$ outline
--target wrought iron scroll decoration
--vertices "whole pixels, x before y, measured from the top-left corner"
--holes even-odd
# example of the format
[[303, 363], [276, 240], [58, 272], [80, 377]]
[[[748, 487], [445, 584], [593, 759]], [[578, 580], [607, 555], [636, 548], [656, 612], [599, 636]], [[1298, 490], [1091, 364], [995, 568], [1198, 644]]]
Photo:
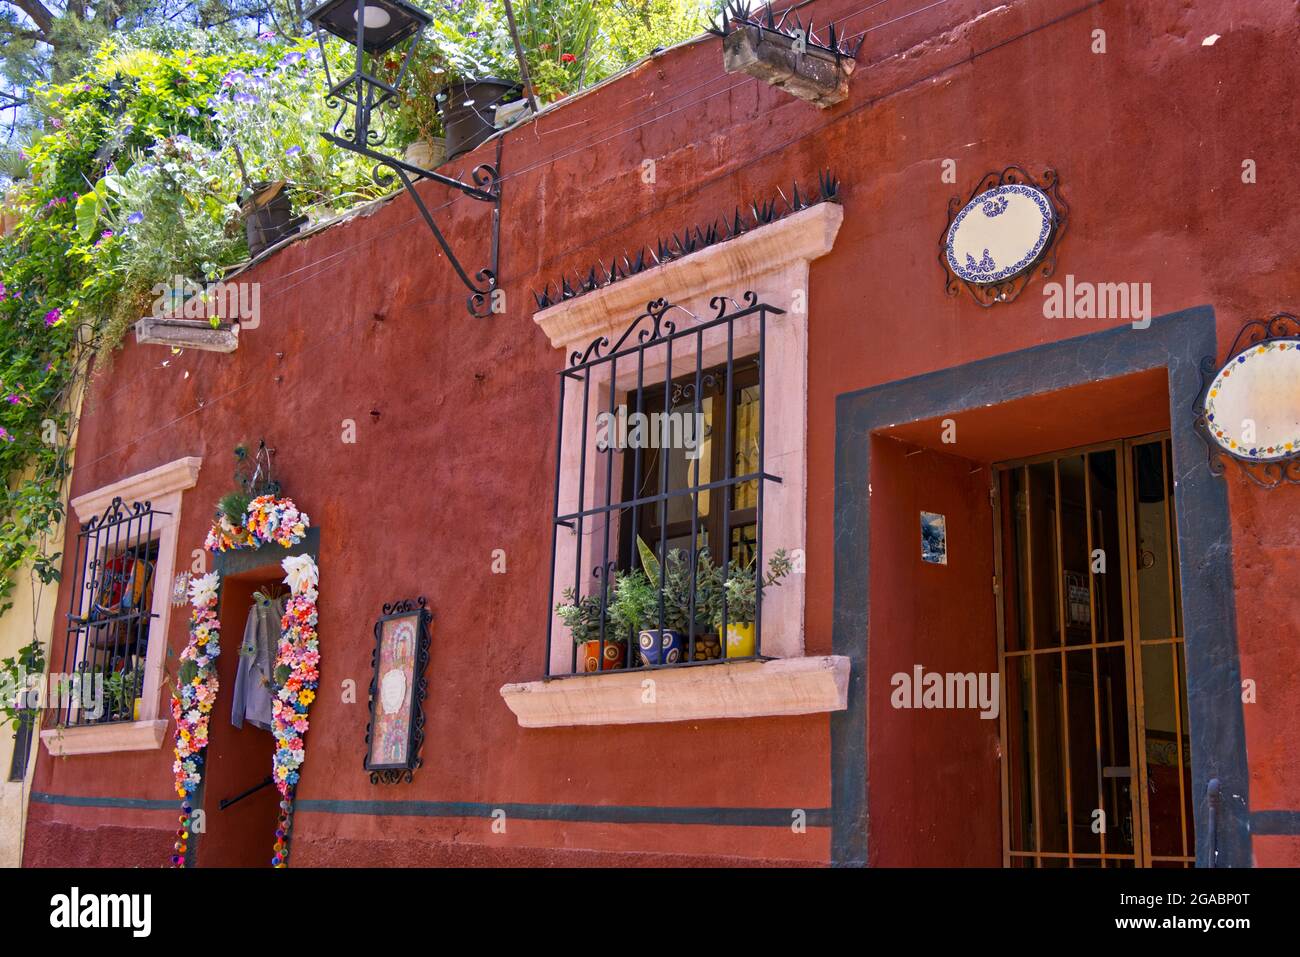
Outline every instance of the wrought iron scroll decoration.
[[[938, 260], [945, 275], [945, 291], [949, 297], [959, 296], [963, 284], [978, 304], [985, 308], [1014, 301], [1036, 276], [1046, 280], [1054, 274], [1056, 267], [1057, 248], [1069, 223], [1069, 207], [1061, 193], [1059, 175], [1055, 169], [1047, 168], [1038, 180], [1020, 166], [1013, 165], [984, 175], [966, 200], [957, 195], [949, 200], [947, 221], [939, 239]], [[992, 189], [1013, 184], [1029, 186], [1041, 191], [1053, 206], [1056, 221], [1047, 242], [1034, 262], [1018, 273], [1000, 282], [987, 284], [972, 283], [956, 275], [948, 263], [946, 252], [948, 235], [954, 221], [960, 212], [980, 195]]]
[[1202, 357], [1199, 364], [1203, 385], [1195, 400], [1193, 426], [1207, 446], [1207, 465], [1213, 475], [1224, 476], [1229, 462], [1235, 463], [1247, 477], [1259, 487], [1270, 490], [1285, 484], [1300, 485], [1300, 446], [1287, 456], [1262, 461], [1234, 455], [1215, 440], [1207, 420], [1206, 405], [1209, 389], [1221, 370], [1238, 357], [1261, 343], [1274, 340], [1300, 338], [1300, 317], [1280, 311], [1268, 320], [1253, 320], [1246, 323], [1238, 333], [1222, 363], [1213, 356]]
[[[414, 771], [422, 765], [420, 754], [424, 738], [425, 717], [423, 705], [428, 689], [426, 671], [431, 643], [430, 623], [433, 617], [427, 606], [427, 598], [421, 596], [415, 599], [402, 599], [382, 605], [382, 615], [375, 625], [375, 647], [372, 653], [370, 695], [370, 712], [365, 739], [366, 751], [362, 766], [368, 771], [372, 784], [412, 783]], [[413, 671], [410, 734], [406, 767], [370, 768], [371, 742], [375, 724], [375, 709], [380, 700], [379, 669], [384, 623], [394, 617], [416, 617], [417, 633]]]

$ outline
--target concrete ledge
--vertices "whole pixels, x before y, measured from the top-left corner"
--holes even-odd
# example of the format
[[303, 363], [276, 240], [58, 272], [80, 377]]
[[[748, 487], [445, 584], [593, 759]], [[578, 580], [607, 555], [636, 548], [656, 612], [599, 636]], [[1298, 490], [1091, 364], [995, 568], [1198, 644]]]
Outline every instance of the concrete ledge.
[[39, 735], [49, 754], [55, 756], [105, 753], [123, 751], [155, 750], [161, 747], [169, 721], [160, 719], [117, 723], [71, 728], [53, 728], [42, 730]]
[[523, 728], [567, 726], [654, 723], [700, 719], [793, 715], [835, 711], [846, 709], [850, 662], [845, 655], [791, 658], [559, 678], [504, 685], [499, 691]]
[[208, 320], [193, 320], [169, 318], [143, 317], [135, 324], [136, 343], [164, 345], [175, 348], [187, 348], [229, 354], [238, 348], [238, 329], [226, 321], [214, 328]]

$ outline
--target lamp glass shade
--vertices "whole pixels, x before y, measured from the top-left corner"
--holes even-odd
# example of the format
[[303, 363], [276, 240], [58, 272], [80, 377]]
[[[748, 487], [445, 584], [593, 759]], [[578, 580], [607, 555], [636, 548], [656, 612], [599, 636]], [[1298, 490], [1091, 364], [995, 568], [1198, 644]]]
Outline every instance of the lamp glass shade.
[[[404, 0], [366, 0], [361, 13], [363, 27], [362, 36], [362, 48], [374, 56], [388, 51], [430, 23], [432, 19], [428, 14]], [[315, 26], [354, 45], [357, 40], [358, 0], [328, 0], [307, 14], [307, 20]]]

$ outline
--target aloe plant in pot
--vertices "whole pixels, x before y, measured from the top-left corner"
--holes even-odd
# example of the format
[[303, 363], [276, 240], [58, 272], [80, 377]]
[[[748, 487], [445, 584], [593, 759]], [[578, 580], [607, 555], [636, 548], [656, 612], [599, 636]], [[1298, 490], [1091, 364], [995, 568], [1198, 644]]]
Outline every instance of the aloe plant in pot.
[[[662, 580], [663, 613], [665, 630], [676, 636], [675, 641], [659, 641], [663, 648], [680, 647], [680, 657], [692, 660], [709, 660], [721, 657], [721, 643], [712, 625], [712, 609], [720, 597], [722, 587], [721, 572], [714, 566], [707, 547], [700, 549], [696, 556], [693, 587], [689, 556], [683, 549], [669, 549], [667, 561], [661, 565], [651, 548], [638, 536], [637, 544], [641, 563], [647, 577], [657, 591]], [[655, 619], [657, 623], [659, 601], [656, 595]]]
[[[757, 600], [757, 578], [754, 567], [750, 565], [733, 568], [722, 584], [722, 591], [712, 609], [713, 623], [721, 632], [725, 619], [726, 641], [726, 657], [731, 658], [752, 657], [755, 653], [755, 624]], [[784, 549], [779, 549], [771, 557], [767, 573], [763, 577], [763, 588], [778, 586], [783, 578], [791, 572], [793, 565]]]
[[[617, 629], [612, 620], [613, 588], [606, 600], [606, 608], [602, 612], [600, 595], [596, 593], [578, 598], [573, 588], [566, 588], [562, 594], [562, 601], [555, 606], [555, 613], [568, 628], [578, 650], [578, 670], [585, 672], [622, 669], [626, 661], [626, 630]], [[605, 623], [605, 635], [602, 650], [601, 623]]]

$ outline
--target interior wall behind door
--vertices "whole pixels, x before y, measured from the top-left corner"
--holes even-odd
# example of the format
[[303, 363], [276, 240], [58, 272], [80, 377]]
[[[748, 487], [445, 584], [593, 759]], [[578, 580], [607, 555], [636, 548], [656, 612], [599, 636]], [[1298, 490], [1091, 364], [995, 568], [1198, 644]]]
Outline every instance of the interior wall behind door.
[[[926, 672], [996, 673], [998, 663], [995, 610], [992, 587], [994, 544], [988, 468], [980, 463], [888, 438], [872, 438], [871, 495], [872, 526], [870, 583], [871, 617], [868, 668], [868, 772], [871, 866], [997, 866], [1001, 863], [999, 747], [999, 720], [980, 718], [978, 710], [906, 710], [893, 708], [891, 677], [921, 665]], [[922, 562], [920, 511], [944, 514], [947, 528], [947, 565]]]

